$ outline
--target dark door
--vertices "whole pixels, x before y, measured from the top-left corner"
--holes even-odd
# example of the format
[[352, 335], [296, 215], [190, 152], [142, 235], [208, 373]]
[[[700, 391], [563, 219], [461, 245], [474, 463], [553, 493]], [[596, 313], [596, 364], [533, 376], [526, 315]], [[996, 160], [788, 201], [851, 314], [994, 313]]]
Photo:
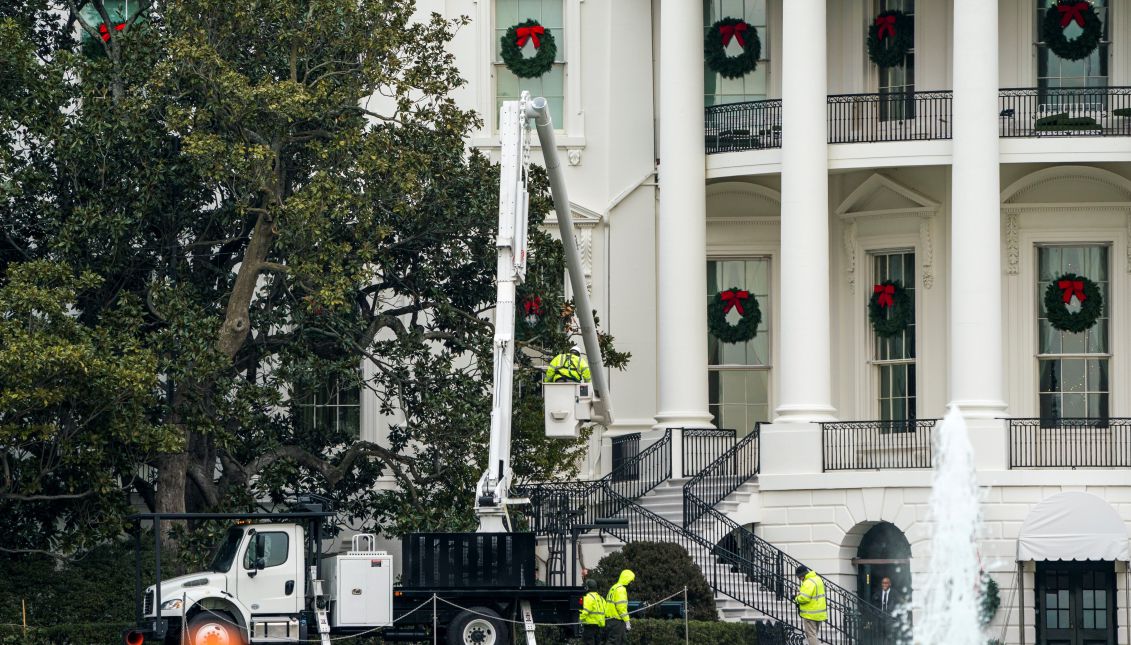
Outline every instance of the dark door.
[[1112, 562], [1039, 562], [1037, 566], [1037, 621], [1039, 645], [1115, 645], [1114, 567]]

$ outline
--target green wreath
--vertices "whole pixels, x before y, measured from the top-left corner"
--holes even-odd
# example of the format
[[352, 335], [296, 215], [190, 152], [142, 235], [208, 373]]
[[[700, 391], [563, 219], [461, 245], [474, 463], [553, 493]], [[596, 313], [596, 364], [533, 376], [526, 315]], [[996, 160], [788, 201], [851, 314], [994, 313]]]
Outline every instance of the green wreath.
[[[1048, 321], [1055, 329], [1075, 333], [1084, 331], [1092, 327], [1101, 315], [1103, 306], [1103, 297], [1096, 283], [1085, 277], [1072, 273], [1065, 273], [1052, 281], [1045, 290], [1044, 303]], [[1075, 297], [1081, 305], [1081, 309], [1075, 313], [1069, 312], [1067, 306], [1071, 301]]]
[[[507, 68], [520, 78], [535, 78], [541, 76], [552, 68], [557, 53], [556, 44], [550, 30], [546, 29], [537, 20], [529, 19], [509, 28], [501, 39], [501, 57]], [[529, 38], [533, 43], [537, 52], [533, 57], [527, 58], [522, 55], [522, 48]]]
[[[756, 336], [757, 328], [761, 321], [762, 315], [756, 297], [748, 291], [733, 287], [728, 290], [721, 291], [713, 297], [708, 307], [708, 325], [710, 333], [724, 343], [739, 343], [748, 341]], [[726, 316], [731, 309], [735, 309], [741, 314], [741, 318], [734, 326], [728, 323]]]
[[[756, 28], [742, 19], [728, 17], [715, 22], [707, 32], [704, 43], [705, 61], [708, 68], [726, 78], [735, 79], [755, 70], [761, 53], [761, 44]], [[726, 47], [733, 37], [742, 47], [743, 53], [736, 56], [727, 56]]]
[[874, 286], [869, 302], [869, 318], [873, 329], [877, 336], [884, 338], [890, 338], [904, 331], [914, 318], [914, 309], [910, 293], [903, 287], [899, 281], [886, 280]]
[[[1061, 0], [1047, 9], [1042, 24], [1042, 38], [1051, 51], [1062, 59], [1075, 61], [1088, 57], [1097, 47], [1102, 37], [1103, 25], [1094, 8], [1089, 2], [1071, 0], [1065, 1]], [[1084, 30], [1078, 37], [1070, 41], [1064, 35], [1065, 28], [1074, 21]]]
[[1001, 601], [1000, 597], [999, 586], [993, 578], [985, 574], [980, 607], [980, 623], [984, 627], [990, 623], [997, 612], [1000, 606]]
[[877, 15], [868, 31], [867, 47], [870, 60], [879, 67], [886, 68], [904, 65], [906, 57], [913, 44], [914, 27], [913, 19], [902, 11], [894, 10], [886, 10]]

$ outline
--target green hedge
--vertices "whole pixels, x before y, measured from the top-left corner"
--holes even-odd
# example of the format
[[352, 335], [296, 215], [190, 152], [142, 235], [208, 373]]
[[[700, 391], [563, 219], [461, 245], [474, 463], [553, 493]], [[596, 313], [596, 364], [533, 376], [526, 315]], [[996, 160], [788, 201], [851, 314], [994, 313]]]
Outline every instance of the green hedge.
[[[688, 621], [688, 642], [692, 645], [743, 645], [756, 643], [756, 629], [753, 624], [715, 621]], [[628, 634], [628, 645], [684, 645], [684, 622], [679, 620], [637, 619], [632, 621], [632, 629]], [[564, 639], [552, 628], [539, 628], [537, 639], [540, 645], [569, 645], [580, 643], [580, 639]]]
[[111, 645], [122, 642], [122, 631], [127, 626], [123, 623], [77, 623], [45, 627], [30, 628], [25, 636], [21, 627], [6, 625], [0, 627], [0, 645]]

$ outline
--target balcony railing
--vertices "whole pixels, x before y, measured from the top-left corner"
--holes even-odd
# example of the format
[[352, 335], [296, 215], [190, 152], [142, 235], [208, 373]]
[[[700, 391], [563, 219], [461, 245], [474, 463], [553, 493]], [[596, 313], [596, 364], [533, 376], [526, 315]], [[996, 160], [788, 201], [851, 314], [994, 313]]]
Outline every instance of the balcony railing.
[[932, 431], [937, 420], [930, 419], [887, 421], [883, 420], [822, 423], [822, 463], [824, 471], [932, 468]]
[[707, 154], [724, 152], [781, 147], [781, 119], [782, 101], [777, 99], [759, 101], [725, 104], [706, 108], [706, 123], [705, 139]]
[[692, 476], [698, 473], [712, 463], [721, 455], [729, 450], [736, 443], [736, 432], [732, 429], [684, 429], [682, 433], [682, 466], [684, 476]]
[[[1131, 136], [1131, 87], [1100, 87], [1096, 88], [1012, 88], [999, 90], [1000, 137], [1098, 136]], [[952, 139], [952, 91], [937, 91], [831, 95], [827, 97], [828, 143], [859, 143], [941, 140]], [[783, 106], [781, 99], [717, 105], [706, 108], [705, 141], [707, 154], [782, 147], [781, 117]]]
[[637, 479], [639, 474], [635, 457], [640, 453], [641, 433], [632, 433], [611, 438], [611, 455], [612, 461], [610, 473], [613, 481], [624, 481]]
[[1004, 89], [999, 92], [1000, 137], [1092, 136], [1131, 136], [1131, 87], [1100, 87], [1096, 88], [1026, 88]]
[[1009, 468], [1131, 468], [1131, 418], [1082, 418], [1050, 419], [1029, 418], [1025, 419], [1009, 419]]
[[828, 143], [857, 143], [951, 139], [951, 123], [952, 93], [948, 91], [930, 91], [926, 92], [912, 92], [833, 95], [828, 97]]

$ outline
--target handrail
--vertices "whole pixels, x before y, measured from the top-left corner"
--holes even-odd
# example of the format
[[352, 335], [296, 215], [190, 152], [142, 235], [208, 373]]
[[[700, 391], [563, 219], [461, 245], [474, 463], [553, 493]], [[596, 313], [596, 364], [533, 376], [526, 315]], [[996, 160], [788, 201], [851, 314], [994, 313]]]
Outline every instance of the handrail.
[[699, 473], [706, 466], [716, 460], [719, 455], [735, 444], [736, 431], [732, 429], [705, 429], [695, 428], [683, 430], [681, 434], [682, 473]]
[[699, 518], [692, 513], [687, 501], [689, 496], [695, 497], [708, 506], [713, 507], [745, 483], [757, 475], [760, 469], [760, 422], [757, 422], [753, 430], [688, 481], [684, 486], [684, 527], [688, 526]]
[[[690, 531], [663, 518], [634, 502], [621, 498], [619, 516], [628, 520], [628, 528], [610, 527], [603, 530], [624, 541], [660, 541], [680, 544], [699, 563], [710, 563], [702, 572], [712, 588], [774, 619], [800, 630], [801, 620], [793, 600], [799, 589], [794, 572], [800, 563], [712, 508], [702, 509], [701, 519], [712, 518], [710, 522], [699, 522], [708, 533]], [[835, 645], [853, 645], [861, 642], [884, 643], [890, 619], [878, 608], [857, 598], [855, 594], [825, 579], [829, 620], [822, 641]], [[607, 494], [614, 499], [620, 497], [610, 489]]]

